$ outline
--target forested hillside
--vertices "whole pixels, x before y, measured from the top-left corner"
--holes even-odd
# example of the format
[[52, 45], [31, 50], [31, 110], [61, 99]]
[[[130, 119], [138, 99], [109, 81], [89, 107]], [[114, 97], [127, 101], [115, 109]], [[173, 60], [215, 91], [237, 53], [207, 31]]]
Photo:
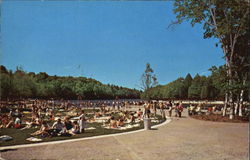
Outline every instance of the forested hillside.
[[227, 87], [226, 74], [226, 70], [225, 66], [216, 67], [214, 66], [208, 70], [212, 71], [210, 76], [201, 76], [198, 74], [194, 77], [192, 77], [189, 73], [185, 78], [181, 77], [176, 80], [165, 85], [160, 85], [156, 87], [149, 89], [142, 94], [142, 98], [153, 99], [205, 99], [209, 100], [209, 99], [213, 100], [217, 99], [218, 100], [224, 100], [225, 96], [225, 91], [228, 86]]
[[9, 71], [6, 67], [1, 65], [0, 68], [1, 73], [0, 76], [0, 87], [1, 85], [0, 96], [2, 100], [8, 98], [12, 99], [25, 98], [40, 98], [47, 99], [51, 98], [58, 99], [94, 99], [103, 99], [126, 98], [140, 98], [140, 91], [123, 87], [112, 85], [105, 85], [98, 81], [91, 78], [81, 77], [67, 77], [51, 76], [44, 72], [41, 72], [37, 74], [30, 72], [29, 73], [24, 71], [19, 67], [15, 72]]

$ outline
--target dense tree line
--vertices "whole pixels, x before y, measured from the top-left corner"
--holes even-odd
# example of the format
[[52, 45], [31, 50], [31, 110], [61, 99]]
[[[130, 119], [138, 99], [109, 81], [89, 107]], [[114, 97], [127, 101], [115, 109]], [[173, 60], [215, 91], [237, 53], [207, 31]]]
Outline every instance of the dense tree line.
[[[209, 69], [211, 71], [211, 75], [209, 76], [202, 76], [198, 74], [193, 78], [189, 73], [185, 78], [181, 77], [171, 82], [166, 85], [160, 85], [156, 87], [151, 88], [142, 93], [142, 98], [151, 99], [191, 99], [198, 100], [202, 99], [207, 100], [224, 100], [225, 94], [225, 92], [228, 86], [227, 85], [226, 67], [224, 66], [216, 67], [214, 66]], [[248, 99], [247, 94], [245, 94], [245, 99]], [[247, 91], [249, 94], [249, 89]]]
[[126, 88], [113, 85], [105, 85], [100, 82], [90, 78], [80, 77], [70, 77], [49, 76], [47, 73], [43, 72], [36, 74], [32, 72], [26, 73], [18, 66], [15, 72], [6, 69], [6, 67], [1, 65], [0, 68], [0, 87], [1, 85], [0, 96], [2, 100], [7, 98], [11, 99], [28, 98], [38, 98], [47, 99], [51, 98], [58, 99], [104, 99], [127, 98], [140, 98], [140, 91], [133, 89]]

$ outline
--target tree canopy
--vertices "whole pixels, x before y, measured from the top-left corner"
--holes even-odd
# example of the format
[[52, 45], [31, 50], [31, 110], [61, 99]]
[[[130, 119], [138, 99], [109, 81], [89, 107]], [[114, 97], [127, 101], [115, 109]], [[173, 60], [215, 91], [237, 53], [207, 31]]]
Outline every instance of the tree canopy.
[[[186, 99], [201, 100], [199, 99], [208, 100], [223, 100], [225, 95], [225, 91], [227, 87], [227, 85], [226, 66], [224, 65], [219, 67], [213, 66], [208, 70], [212, 73], [208, 76], [201, 76], [198, 74], [195, 75], [194, 78], [189, 74], [184, 78], [181, 77], [165, 85], [160, 85], [152, 88], [142, 93], [142, 98], [153, 99]], [[249, 99], [247, 96], [248, 94], [245, 94], [245, 99]], [[245, 92], [249, 93], [249, 89]]]
[[[216, 44], [216, 47], [219, 43], [223, 51], [226, 63], [226, 76], [227, 86], [225, 92], [225, 109], [229, 104], [231, 112], [230, 115], [231, 120], [233, 118], [234, 102], [236, 101], [242, 105], [244, 97], [247, 92], [248, 85], [250, 78], [249, 79], [250, 65], [249, 51], [250, 47], [249, 39], [250, 31], [249, 21], [250, 13], [250, 5], [249, 1], [243, 0], [175, 0], [174, 7], [174, 12], [176, 15], [177, 20], [176, 23], [180, 23], [184, 21], [189, 21], [193, 27], [196, 24], [202, 24], [204, 29], [203, 38], [215, 38], [219, 41]], [[208, 89], [204, 87], [203, 92]], [[237, 106], [236, 111], [237, 113]]]
[[69, 76], [67, 77], [51, 76], [44, 72], [36, 74], [32, 72], [27, 73], [23, 71], [20, 67], [17, 67], [16, 71], [13, 73], [5, 68], [7, 67], [0, 65], [0, 88], [1, 86], [0, 95], [1, 99], [10, 98], [10, 99], [29, 98], [37, 98], [48, 99], [52, 98], [57, 99], [108, 99], [123, 98], [127, 98], [132, 99], [140, 97], [140, 91], [135, 89], [131, 89], [114, 85], [107, 84], [103, 84], [100, 82], [91, 78], [81, 77], [73, 77]]

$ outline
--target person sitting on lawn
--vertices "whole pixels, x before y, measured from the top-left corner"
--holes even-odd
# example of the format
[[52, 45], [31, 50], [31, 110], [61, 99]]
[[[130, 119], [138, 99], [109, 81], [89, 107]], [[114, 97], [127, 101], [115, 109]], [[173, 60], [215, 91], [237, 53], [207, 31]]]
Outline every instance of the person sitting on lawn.
[[78, 134], [80, 134], [80, 127], [78, 123], [76, 122], [78, 121], [74, 121], [73, 124], [73, 126], [69, 132], [69, 133], [73, 135]]
[[36, 136], [41, 135], [44, 137], [48, 136], [49, 134], [50, 128], [48, 124], [44, 121], [43, 121], [40, 129], [37, 131], [31, 134], [32, 136]]
[[131, 113], [130, 116], [129, 123], [135, 123], [135, 117], [133, 113]]
[[142, 117], [143, 113], [140, 108], [137, 112], [137, 116], [140, 120]]
[[14, 128], [18, 129], [21, 128], [21, 118], [20, 120], [19, 116], [15, 118], [14, 124]]
[[67, 115], [64, 119], [64, 124], [67, 130], [71, 130], [73, 126], [72, 122], [70, 121], [68, 116]]
[[34, 125], [41, 125], [41, 123], [42, 123], [40, 118], [38, 114], [39, 113], [33, 112], [32, 115], [31, 121], [32, 121]]
[[9, 120], [6, 126], [6, 128], [10, 128], [14, 127], [14, 123], [15, 119], [14, 117], [9, 117]]
[[23, 115], [20, 111], [19, 109], [16, 109], [14, 113], [13, 112], [14, 116], [15, 117], [19, 117], [19, 118], [23, 117]]
[[65, 127], [66, 126], [62, 123], [60, 117], [52, 126], [52, 127], [57, 134], [64, 131]]
[[113, 128], [117, 128], [117, 122], [113, 116], [110, 118], [110, 127]]
[[124, 120], [121, 116], [121, 119], [120, 117], [117, 123], [118, 128], [119, 127], [123, 127], [124, 125]]
[[4, 114], [2, 116], [1, 114], [0, 123], [0, 128], [6, 128], [7, 124], [9, 123], [9, 119], [8, 115]]

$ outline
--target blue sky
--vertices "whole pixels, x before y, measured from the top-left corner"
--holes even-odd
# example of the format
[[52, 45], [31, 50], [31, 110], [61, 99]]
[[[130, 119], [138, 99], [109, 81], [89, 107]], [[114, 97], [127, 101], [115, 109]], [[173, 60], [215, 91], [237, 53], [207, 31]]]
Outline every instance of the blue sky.
[[72, 76], [78, 76], [82, 75], [96, 79], [106, 84], [109, 83], [133, 88], [137, 88], [140, 83], [140, 77], [145, 69], [146, 62], [149, 62], [158, 78], [159, 84], [165, 84], [189, 73], [194, 76], [196, 73], [208, 75], [208, 69], [213, 65], [217, 66], [224, 64], [223, 55], [221, 48], [215, 48], [215, 39], [203, 39], [203, 33], [202, 26], [198, 25], [193, 27], [188, 23], [184, 23], [168, 30], [167, 26], [176, 18], [172, 11], [173, 7], [172, 2], [161, 1], [155, 2], [148, 2], [144, 1], [136, 2], [127, 1], [117, 2], [112, 1], [106, 2], [102, 2], [98, 1], [94, 2], [83, 1], [79, 2], [62, 1], [58, 2], [38, 1], [35, 2], [27, 1], [18, 2], [4, 1], [1, 7], [1, 16], [2, 20], [1, 27], [1, 52], [0, 63], [4, 65], [9, 69], [15, 70], [16, 66], [22, 66], [25, 71], [32, 72], [46, 72], [51, 75]]

